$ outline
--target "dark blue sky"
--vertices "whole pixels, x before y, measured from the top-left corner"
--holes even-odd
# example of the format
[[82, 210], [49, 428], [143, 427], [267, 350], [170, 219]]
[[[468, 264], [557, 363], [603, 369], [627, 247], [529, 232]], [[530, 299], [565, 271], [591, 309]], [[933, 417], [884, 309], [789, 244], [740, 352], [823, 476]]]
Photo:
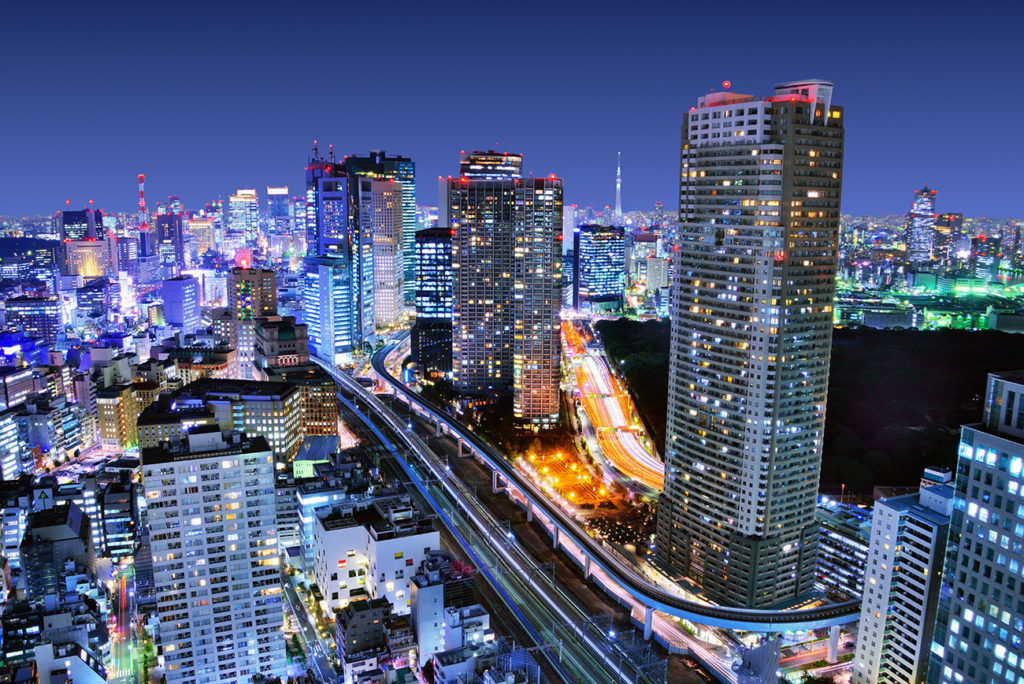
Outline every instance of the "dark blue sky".
[[129, 211], [136, 201], [135, 174], [144, 171], [151, 203], [174, 192], [191, 208], [237, 187], [288, 184], [296, 192], [313, 138], [343, 154], [380, 148], [412, 157], [418, 164], [419, 203], [436, 203], [436, 175], [455, 173], [461, 149], [494, 147], [525, 154], [525, 166], [536, 174], [556, 173], [565, 179], [566, 201], [601, 206], [613, 201], [616, 151], [623, 151], [623, 208], [676, 207], [680, 115], [703, 93], [729, 78], [737, 91], [767, 95], [775, 82], [813, 76], [836, 82], [834, 101], [846, 107], [845, 213], [899, 213], [908, 210], [913, 190], [926, 182], [938, 190], [938, 210], [1020, 218], [1023, 96], [1018, 32], [1024, 12], [1017, 3], [639, 2], [315, 2], [206, 2], [81, 3], [21, 2], [4, 4], [0, 32], [0, 214], [47, 213], [94, 198], [98, 206]]

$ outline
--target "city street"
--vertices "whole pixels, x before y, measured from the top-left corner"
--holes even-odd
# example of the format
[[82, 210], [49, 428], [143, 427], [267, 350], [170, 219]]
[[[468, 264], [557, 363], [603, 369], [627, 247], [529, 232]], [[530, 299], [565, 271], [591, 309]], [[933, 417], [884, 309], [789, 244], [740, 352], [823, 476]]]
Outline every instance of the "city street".
[[301, 598], [293, 586], [290, 578], [286, 572], [282, 570], [281, 577], [282, 589], [286, 599], [285, 608], [294, 615], [299, 626], [299, 635], [307, 658], [306, 667], [313, 670], [322, 682], [336, 682], [337, 677], [328, 657], [328, 650], [316, 630]]

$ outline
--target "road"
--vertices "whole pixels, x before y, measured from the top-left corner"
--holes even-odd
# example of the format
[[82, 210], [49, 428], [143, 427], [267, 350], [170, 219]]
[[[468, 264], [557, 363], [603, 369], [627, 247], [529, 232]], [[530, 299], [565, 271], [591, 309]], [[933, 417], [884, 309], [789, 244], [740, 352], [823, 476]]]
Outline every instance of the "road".
[[115, 569], [112, 584], [112, 609], [108, 624], [110, 643], [110, 661], [107, 674], [107, 681], [119, 684], [131, 684], [138, 681], [139, 669], [145, 665], [140, 663], [142, 656], [137, 646], [134, 625], [136, 612], [135, 595], [135, 580], [134, 565], [127, 563]]
[[562, 336], [564, 352], [572, 367], [575, 387], [574, 396], [580, 403], [593, 429], [600, 452], [611, 466], [625, 477], [627, 486], [634, 481], [659, 494], [664, 485], [664, 464], [656, 455], [650, 440], [636, 418], [637, 414], [629, 394], [610, 370], [603, 353], [594, 346], [594, 334], [585, 321], [562, 321]]
[[[703, 625], [747, 631], [770, 631], [812, 629], [847, 623], [859, 619], [860, 601], [853, 601], [795, 610], [761, 610], [720, 606], [690, 599], [664, 585], [660, 586], [649, 577], [648, 571], [633, 565], [595, 540], [567, 513], [552, 502], [497, 452], [472, 432], [408, 388], [388, 371], [384, 363], [394, 345], [387, 345], [373, 356], [374, 371], [400, 396], [461, 440], [481, 459], [528, 500], [532, 509], [544, 515], [558, 531], [562, 542], [570, 541], [616, 584], [651, 611], [659, 611]], [[325, 363], [324, 367], [346, 388], [365, 399], [371, 407], [380, 406], [379, 401], [351, 378]]]
[[302, 601], [295, 590], [286, 572], [282, 570], [281, 584], [289, 607], [299, 626], [299, 633], [307, 659], [307, 668], [311, 668], [322, 682], [333, 682], [337, 680], [337, 675], [331, 665], [316, 628], [312, 626], [310, 618]]
[[395, 441], [404, 444], [418, 460], [413, 461], [396, 449], [392, 441], [354, 405], [350, 405], [377, 433], [414, 485], [426, 497], [426, 505], [439, 513], [441, 520], [459, 541], [463, 549], [492, 585], [499, 588], [510, 608], [533, 635], [535, 645], [552, 645], [543, 652], [564, 681], [617, 682], [664, 681], [637, 677], [634, 669], [615, 649], [615, 643], [603, 634], [598, 634], [586, 623], [591, 616], [536, 565], [529, 553], [517, 544], [513, 535], [498, 522], [491, 515], [408, 426], [406, 420], [397, 416], [378, 399], [355, 384], [341, 383], [347, 388], [372, 407], [375, 418], [380, 419]]

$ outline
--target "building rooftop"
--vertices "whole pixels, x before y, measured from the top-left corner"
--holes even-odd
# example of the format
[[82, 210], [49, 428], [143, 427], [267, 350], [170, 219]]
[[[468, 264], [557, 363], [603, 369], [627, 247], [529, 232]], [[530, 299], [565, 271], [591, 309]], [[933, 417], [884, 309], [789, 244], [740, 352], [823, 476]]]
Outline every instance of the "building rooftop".
[[187, 439], [174, 442], [165, 442], [160, 446], [143, 449], [141, 459], [144, 466], [190, 460], [266, 452], [271, 453], [272, 451], [265, 437], [258, 435], [252, 436], [237, 432], [229, 432], [221, 433], [217, 426], [201, 426], [192, 429]]
[[217, 398], [230, 399], [247, 399], [252, 398], [281, 400], [288, 397], [297, 392], [298, 388], [288, 383], [235, 379], [208, 379], [195, 380], [171, 395], [175, 397], [189, 397], [209, 399]]

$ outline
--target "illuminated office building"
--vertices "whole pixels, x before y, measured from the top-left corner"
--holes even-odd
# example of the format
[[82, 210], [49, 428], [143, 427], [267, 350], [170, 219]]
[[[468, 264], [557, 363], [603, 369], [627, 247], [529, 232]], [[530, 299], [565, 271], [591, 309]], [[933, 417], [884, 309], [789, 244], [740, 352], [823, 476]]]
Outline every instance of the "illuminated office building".
[[315, 356], [323, 360], [343, 365], [351, 362], [353, 353], [361, 346], [354, 334], [353, 320], [357, 315], [353, 308], [349, 264], [346, 256], [307, 256], [303, 261], [303, 322], [307, 325], [309, 350]]
[[274, 458], [264, 437], [221, 431], [215, 426], [194, 429], [184, 440], [142, 450], [141, 465], [145, 491], [159, 629], [167, 683], [248, 683], [256, 673], [278, 677], [285, 674], [285, 648], [274, 489]]
[[286, 235], [290, 233], [290, 224], [288, 186], [278, 187], [267, 186], [267, 210], [269, 229], [272, 234]]
[[254, 377], [255, 318], [277, 314], [277, 293], [275, 272], [268, 269], [250, 269], [235, 267], [228, 272], [227, 283], [227, 292], [232, 318], [229, 342], [237, 351], [239, 371], [243, 378], [250, 379]]
[[411, 332], [411, 351], [412, 361], [418, 364], [421, 375], [428, 376], [448, 373], [451, 369], [452, 353], [452, 294], [453, 286], [451, 229], [446, 228], [428, 228], [417, 232], [415, 236], [416, 288], [415, 294], [416, 320]]
[[[414, 231], [415, 215], [414, 163], [405, 157], [388, 157], [383, 151], [375, 151], [366, 156], [351, 156], [337, 162], [332, 151], [326, 159], [315, 149], [306, 169], [306, 247], [308, 257], [343, 258], [349, 271], [347, 289], [350, 299], [348, 319], [352, 328], [346, 335], [355, 349], [376, 342], [375, 326], [393, 326], [399, 321], [405, 299], [404, 273], [406, 269], [404, 255], [405, 235]], [[333, 261], [332, 268], [341, 262]]]
[[[388, 328], [397, 326], [400, 322], [404, 304], [402, 237], [403, 226], [402, 205], [403, 189], [400, 183], [375, 180], [369, 182], [372, 207], [374, 278], [374, 318], [376, 327]], [[368, 182], [360, 179], [361, 186]]]
[[764, 608], [798, 601], [814, 591], [819, 529], [815, 516], [831, 346], [843, 152], [843, 108], [831, 105], [832, 83], [810, 80], [777, 85], [774, 94], [763, 98], [726, 91], [703, 95], [684, 117], [681, 154], [680, 221], [673, 288], [665, 486], [659, 501], [656, 548], [659, 561], [673, 574], [691, 579], [712, 599], [728, 605]]
[[209, 251], [215, 249], [217, 244], [214, 237], [215, 225], [215, 221], [213, 217], [203, 216], [192, 216], [187, 223], [189, 233], [196, 242], [196, 249], [197, 253], [200, 257]]
[[165, 277], [170, 278], [178, 276], [185, 267], [185, 260], [183, 222], [182, 214], [168, 213], [155, 216], [156, 249]]
[[459, 177], [441, 181], [439, 226], [452, 230], [453, 306], [452, 369], [454, 388], [463, 393], [483, 393], [494, 390], [512, 390], [515, 418], [532, 424], [548, 424], [558, 421], [559, 389], [561, 279], [562, 181], [553, 175], [546, 178], [521, 178], [522, 156], [493, 152], [473, 152], [462, 156]]
[[[373, 244], [372, 223], [360, 223], [358, 206], [361, 199], [353, 185], [359, 186], [341, 163], [322, 158], [316, 150], [306, 169], [306, 199], [307, 255], [314, 258], [327, 257], [329, 262], [307, 263], [305, 269], [307, 276], [314, 274], [319, 278], [322, 268], [329, 266], [332, 271], [330, 303], [333, 321], [346, 321], [350, 328], [346, 331], [332, 329], [329, 334], [336, 349], [342, 337], [350, 350], [375, 341], [374, 309]], [[327, 280], [321, 280], [320, 290], [321, 306], [325, 303]], [[333, 271], [343, 267], [348, 271], [343, 284], [339, 275]], [[348, 302], [343, 304], [336, 299], [342, 291], [348, 295]], [[372, 180], [367, 180], [367, 196], [371, 195]], [[314, 330], [310, 323], [310, 339], [313, 344]], [[372, 199], [366, 196], [368, 209]], [[348, 313], [338, 316], [343, 309]]]
[[198, 280], [192, 276], [180, 276], [163, 281], [161, 293], [164, 305], [164, 317], [167, 324], [176, 327], [181, 333], [194, 333], [201, 325], [200, 296], [200, 288]]
[[63, 330], [64, 325], [63, 312], [60, 301], [57, 297], [45, 297], [41, 298], [22, 296], [9, 298], [4, 302], [6, 323], [9, 328], [21, 329], [30, 337], [42, 339], [51, 346], [56, 344], [58, 336]]
[[593, 310], [608, 309], [617, 309], [622, 306], [625, 290], [626, 248], [625, 232], [623, 227], [591, 225], [584, 225], [574, 229], [573, 307], [577, 309], [585, 308]]
[[105, 237], [66, 241], [60, 244], [60, 251], [63, 256], [61, 266], [61, 275], [76, 275], [84, 278], [105, 277], [116, 277], [119, 270], [119, 262], [117, 250], [117, 238], [109, 236]]
[[[399, 272], [395, 281], [401, 285], [403, 301], [411, 302], [414, 296], [414, 236], [416, 229], [415, 163], [409, 158], [396, 155], [390, 156], [383, 150], [371, 151], [365, 156], [361, 155], [347, 156], [344, 161], [345, 167], [351, 175], [391, 181], [397, 184], [401, 194], [400, 225], [391, 230], [398, 237], [400, 244], [396, 249], [397, 255], [395, 263]], [[385, 257], [384, 269], [390, 261]], [[384, 254], [389, 254], [391, 250], [385, 250]]]
[[931, 261], [933, 257], [933, 246], [936, 222], [935, 203], [936, 191], [929, 189], [927, 185], [920, 190], [915, 191], [915, 198], [908, 216], [908, 260], [913, 263], [922, 263]]
[[72, 241], [94, 239], [103, 236], [103, 216], [102, 211], [93, 209], [84, 209], [82, 210], [62, 211], [57, 214], [57, 231], [61, 241]]
[[954, 489], [955, 499], [944, 566], [928, 681], [957, 684], [979, 682], [1018, 682], [1024, 680], [1024, 659], [1020, 658], [1024, 641], [1024, 606], [1021, 602], [1021, 571], [1024, 566], [1024, 371], [988, 375], [982, 422], [962, 426]]
[[240, 189], [233, 195], [229, 196], [227, 227], [227, 239], [233, 243], [250, 246], [255, 245], [259, 234], [259, 200], [255, 189]]

